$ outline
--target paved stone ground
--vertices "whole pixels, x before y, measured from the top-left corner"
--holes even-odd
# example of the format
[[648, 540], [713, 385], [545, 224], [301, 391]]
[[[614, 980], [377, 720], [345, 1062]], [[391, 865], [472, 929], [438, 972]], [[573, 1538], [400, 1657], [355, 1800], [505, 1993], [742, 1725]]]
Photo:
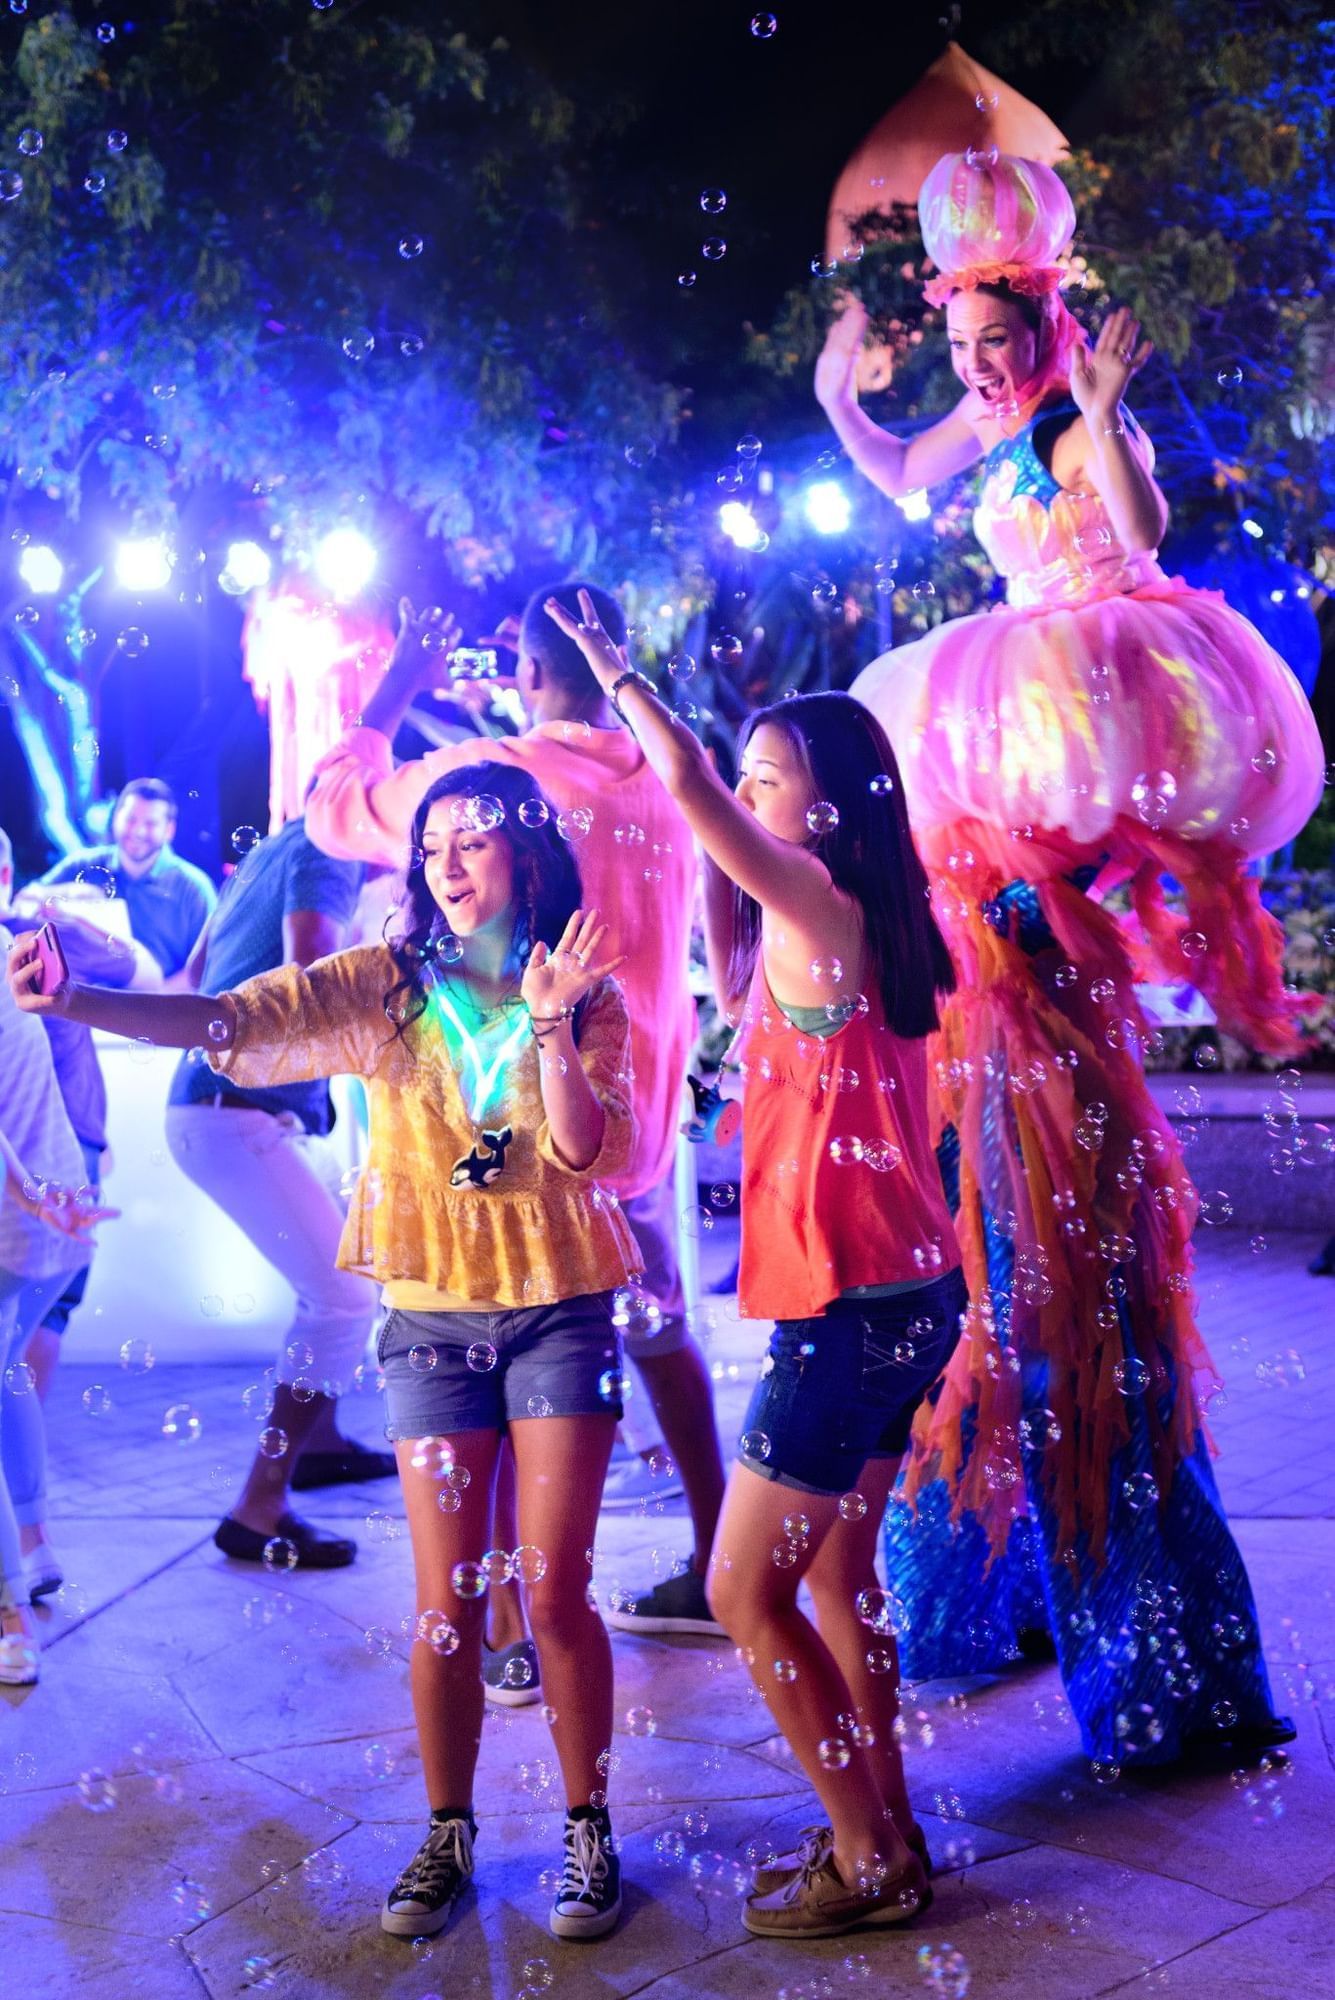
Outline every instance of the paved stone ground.
[[[1229, 1389], [1214, 1411], [1222, 1482], [1256, 1586], [1280, 1701], [1301, 1729], [1288, 1775], [1175, 1775], [1096, 1786], [1085, 1769], [1053, 1669], [1025, 1669], [996, 1682], [922, 1686], [909, 1704], [912, 1791], [941, 1868], [934, 1908], [910, 1930], [791, 1948], [747, 1939], [738, 1916], [739, 1863], [751, 1837], [783, 1839], [809, 1817], [810, 1795], [726, 1646], [615, 1638], [618, 1715], [647, 1704], [658, 1720], [651, 1740], [620, 1729], [614, 1802], [629, 1882], [622, 1928], [596, 1948], [552, 1940], [539, 1876], [558, 1859], [560, 1819], [540, 1784], [551, 1746], [537, 1709], [491, 1713], [480, 1768], [479, 1885], [444, 1938], [417, 1950], [381, 1936], [376, 1911], [385, 1886], [418, 1839], [423, 1811], [400, 1622], [412, 1599], [398, 1492], [388, 1483], [318, 1497], [317, 1518], [348, 1523], [364, 1544], [353, 1570], [280, 1579], [224, 1563], [208, 1541], [255, 1433], [240, 1399], [252, 1371], [229, 1366], [130, 1373], [69, 1366], [52, 1407], [52, 1508], [71, 1583], [43, 1620], [47, 1650], [39, 1689], [0, 1695], [0, 1990], [18, 2000], [161, 2000], [265, 1990], [299, 1999], [619, 1995], [661, 2000], [966, 1990], [923, 1980], [917, 1950], [949, 1941], [966, 1961], [973, 1995], [1062, 2000], [1115, 1993], [1281, 2000], [1335, 1992], [1335, 1458], [1326, 1428], [1335, 1412], [1335, 1283], [1304, 1274], [1314, 1239], [1200, 1232], [1205, 1324]], [[602, 1516], [599, 1580], [640, 1583], [688, 1544], [679, 1502], [637, 1516]], [[725, 1439], [735, 1436], [763, 1332], [717, 1302], [711, 1341]], [[161, 1436], [163, 1410], [184, 1401], [199, 1415], [198, 1441], [179, 1446]], [[348, 1427], [374, 1437], [378, 1408], [368, 1396], [347, 1402]], [[100, 1380], [114, 1400], [107, 1416], [87, 1415], [81, 1394]]]

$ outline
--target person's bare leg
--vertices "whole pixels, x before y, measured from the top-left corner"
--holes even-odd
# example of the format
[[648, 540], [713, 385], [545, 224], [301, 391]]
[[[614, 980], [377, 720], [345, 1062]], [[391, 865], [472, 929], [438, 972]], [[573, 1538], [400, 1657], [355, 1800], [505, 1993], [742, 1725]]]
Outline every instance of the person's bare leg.
[[[497, 1461], [492, 1511], [491, 1545], [512, 1552], [520, 1544], [517, 1516], [514, 1454], [508, 1435], [502, 1438]], [[489, 1586], [487, 1602], [487, 1645], [497, 1652], [528, 1637], [519, 1583], [513, 1580], [505, 1584]]]
[[615, 1424], [611, 1415], [521, 1419], [510, 1424], [516, 1467], [519, 1530], [522, 1546], [541, 1553], [525, 1583], [526, 1599], [546, 1700], [556, 1713], [550, 1726], [565, 1785], [567, 1806], [584, 1805], [608, 1791], [608, 1774], [597, 1762], [612, 1747], [613, 1683], [611, 1650], [605, 1626], [588, 1599], [591, 1552]]
[[[412, 1697], [428, 1800], [432, 1810], [470, 1806], [485, 1703], [480, 1671], [484, 1608], [482, 1599], [459, 1597], [453, 1580], [456, 1564], [479, 1561], [487, 1546], [492, 1488], [499, 1432], [476, 1430], [456, 1433], [446, 1440], [454, 1465], [470, 1474], [457, 1510], [445, 1513], [439, 1506], [440, 1481], [412, 1466], [417, 1440], [400, 1441], [396, 1447], [414, 1558], [417, 1616], [425, 1631], [413, 1643], [410, 1659]], [[450, 1652], [448, 1630], [443, 1643], [431, 1643], [443, 1621], [458, 1635], [458, 1646]], [[428, 1611], [444, 1616], [422, 1621]]]
[[899, 1711], [899, 1657], [893, 1634], [874, 1630], [858, 1616], [857, 1602], [861, 1593], [881, 1587], [875, 1566], [878, 1541], [887, 1504], [901, 1460], [869, 1460], [856, 1488], [867, 1506], [859, 1521], [837, 1517], [806, 1573], [820, 1635], [836, 1661], [852, 1699], [851, 1711], [864, 1731], [869, 1730], [874, 1740], [864, 1745], [883, 1802], [901, 1836], [906, 1838], [915, 1821], [906, 1791], [902, 1754], [894, 1728]]
[[35, 1329], [29, 1339], [24, 1352], [24, 1359], [33, 1372], [35, 1379], [35, 1392], [43, 1405], [47, 1400], [60, 1354], [60, 1336], [43, 1324]]
[[694, 1541], [693, 1567], [704, 1575], [714, 1540], [724, 1496], [725, 1476], [714, 1411], [713, 1387], [707, 1363], [696, 1341], [689, 1337], [683, 1346], [665, 1354], [649, 1352], [634, 1355], [635, 1362], [648, 1391], [670, 1455], [680, 1473], [691, 1518]]
[[306, 1447], [311, 1431], [332, 1399], [319, 1394], [299, 1399], [288, 1384], [275, 1385], [273, 1407], [261, 1435], [267, 1450], [258, 1446], [239, 1499], [230, 1510], [231, 1518], [259, 1533], [272, 1534], [289, 1504], [289, 1482], [298, 1458]]
[[[796, 1603], [798, 1587], [838, 1517], [838, 1496], [807, 1494], [760, 1477], [744, 1465], [736, 1465], [730, 1477], [709, 1577], [709, 1598], [715, 1615], [747, 1659], [755, 1682], [821, 1802], [834, 1830], [834, 1866], [849, 1887], [880, 1864], [894, 1877], [910, 1865], [908, 1851], [885, 1805], [880, 1784], [865, 1750], [841, 1737], [838, 1717], [853, 1709], [853, 1696], [833, 1654]], [[775, 1547], [785, 1542], [784, 1517], [802, 1512], [811, 1524], [808, 1545], [791, 1567], [780, 1567], [772, 1560]], [[827, 1746], [837, 1740], [847, 1745], [847, 1762], [841, 1766]]]

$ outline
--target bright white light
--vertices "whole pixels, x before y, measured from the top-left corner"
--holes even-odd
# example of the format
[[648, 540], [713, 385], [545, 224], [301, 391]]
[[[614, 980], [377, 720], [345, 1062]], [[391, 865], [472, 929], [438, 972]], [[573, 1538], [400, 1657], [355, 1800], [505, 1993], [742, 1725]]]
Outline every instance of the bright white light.
[[1245, 517], [1241, 523], [1243, 530], [1251, 537], [1255, 539], [1263, 539], [1265, 531], [1263, 526], [1250, 517]]
[[921, 521], [929, 518], [931, 511], [930, 497], [926, 489], [918, 489], [896, 497], [895, 503], [908, 521]]
[[804, 507], [807, 519], [813, 529], [824, 535], [837, 535], [848, 531], [851, 519], [851, 504], [842, 486], [837, 481], [819, 481], [810, 486], [805, 492]]
[[59, 591], [63, 580], [64, 565], [53, 550], [45, 546], [31, 545], [23, 548], [19, 557], [18, 567], [20, 576], [29, 591], [36, 595], [52, 595]]
[[229, 547], [225, 566], [219, 577], [220, 586], [231, 595], [241, 595], [250, 590], [267, 585], [272, 575], [272, 561], [267, 551], [252, 539], [233, 543]]
[[164, 538], [158, 536], [123, 542], [118, 549], [115, 562], [116, 581], [123, 588], [138, 594], [166, 588], [171, 576], [173, 557]]
[[337, 599], [344, 600], [354, 597], [367, 585], [375, 571], [377, 558], [375, 549], [357, 529], [344, 526], [331, 531], [323, 537], [315, 552], [315, 569], [322, 583]]
[[719, 520], [721, 529], [739, 548], [753, 550], [762, 546], [767, 538], [752, 514], [749, 507], [739, 501], [727, 501], [719, 509]]

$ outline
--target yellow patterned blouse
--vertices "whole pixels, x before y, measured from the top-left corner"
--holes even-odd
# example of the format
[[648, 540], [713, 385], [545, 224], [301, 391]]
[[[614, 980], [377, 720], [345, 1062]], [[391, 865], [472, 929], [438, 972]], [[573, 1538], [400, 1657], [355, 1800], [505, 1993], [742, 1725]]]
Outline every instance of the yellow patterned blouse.
[[462, 979], [435, 975], [424, 1014], [397, 1034], [385, 1011], [385, 996], [400, 978], [387, 946], [373, 945], [333, 954], [306, 967], [283, 966], [250, 979], [231, 992], [238, 1022], [232, 1046], [207, 1055], [214, 1070], [249, 1088], [350, 1073], [366, 1079], [370, 1104], [370, 1152], [351, 1204], [336, 1260], [339, 1267], [399, 1287], [522, 1308], [616, 1288], [642, 1265], [618, 1203], [599, 1183], [623, 1168], [632, 1142], [628, 1013], [619, 986], [609, 977], [591, 991], [580, 1019], [578, 1057], [606, 1116], [602, 1145], [590, 1168], [578, 1172], [564, 1163], [551, 1138], [541, 1098], [537, 1046], [522, 1005], [486, 1014], [473, 1007]]

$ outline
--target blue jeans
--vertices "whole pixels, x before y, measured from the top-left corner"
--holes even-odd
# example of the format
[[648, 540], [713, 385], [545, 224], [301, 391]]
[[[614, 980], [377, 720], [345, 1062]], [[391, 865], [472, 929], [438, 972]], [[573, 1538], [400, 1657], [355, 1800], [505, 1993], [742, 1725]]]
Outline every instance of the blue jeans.
[[27, 1602], [18, 1528], [37, 1524], [45, 1519], [46, 1489], [45, 1419], [34, 1387], [22, 1388], [22, 1377], [4, 1378], [21, 1363], [27, 1341], [67, 1282], [68, 1273], [33, 1280], [0, 1267], [0, 1607]]
[[914, 1413], [948, 1362], [956, 1344], [968, 1294], [959, 1268], [912, 1290], [881, 1297], [837, 1297], [821, 1316], [777, 1322], [744, 1423], [739, 1459], [753, 1471], [780, 1484], [811, 1493], [840, 1494], [853, 1490], [869, 1458], [898, 1458], [906, 1449]]

